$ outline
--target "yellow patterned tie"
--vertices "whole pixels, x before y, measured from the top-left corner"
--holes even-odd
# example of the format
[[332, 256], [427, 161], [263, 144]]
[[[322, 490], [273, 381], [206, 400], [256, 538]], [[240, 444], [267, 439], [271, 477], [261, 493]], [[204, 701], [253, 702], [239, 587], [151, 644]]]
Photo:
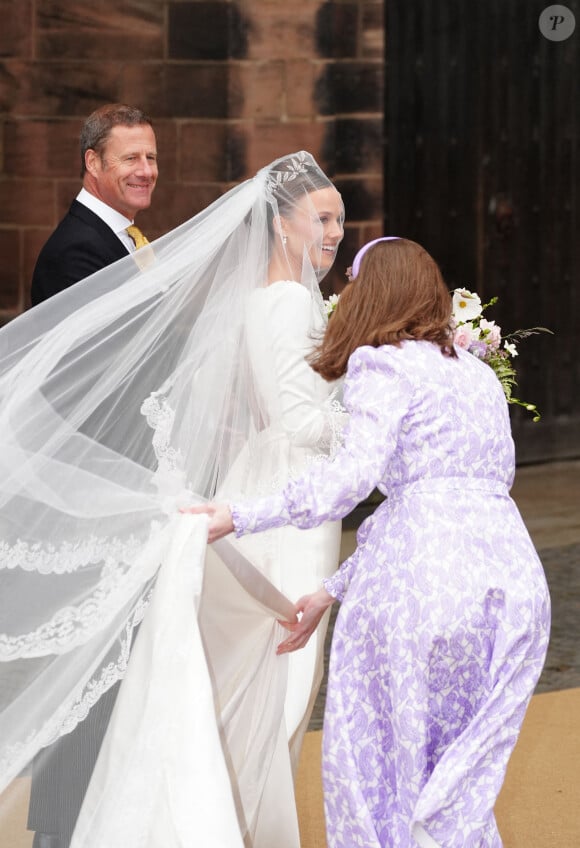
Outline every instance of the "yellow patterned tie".
[[127, 233], [131, 238], [135, 244], [136, 250], [138, 250], [149, 243], [148, 239], [144, 235], [138, 227], [134, 225], [132, 225], [125, 229]]

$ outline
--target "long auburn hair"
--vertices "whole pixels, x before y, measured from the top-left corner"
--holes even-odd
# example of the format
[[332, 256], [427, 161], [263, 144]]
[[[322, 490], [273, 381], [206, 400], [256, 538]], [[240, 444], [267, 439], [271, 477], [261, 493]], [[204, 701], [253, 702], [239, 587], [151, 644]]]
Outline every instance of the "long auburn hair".
[[376, 242], [363, 257], [358, 275], [343, 291], [321, 342], [309, 358], [310, 366], [329, 382], [346, 373], [349, 356], [360, 346], [400, 345], [404, 339], [427, 340], [439, 346], [444, 356], [456, 357], [452, 341], [451, 318], [452, 300], [436, 263], [420, 244], [404, 239]]

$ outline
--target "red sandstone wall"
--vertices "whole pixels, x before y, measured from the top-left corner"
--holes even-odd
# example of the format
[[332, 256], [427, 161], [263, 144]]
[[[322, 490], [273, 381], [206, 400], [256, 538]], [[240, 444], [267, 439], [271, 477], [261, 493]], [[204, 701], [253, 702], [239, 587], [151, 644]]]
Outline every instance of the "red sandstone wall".
[[347, 208], [348, 230], [336, 270], [328, 285], [339, 290], [344, 269], [358, 243], [380, 233], [382, 216], [383, 0], [230, 0], [13, 0], [0, 1], [0, 320], [8, 320], [27, 306], [29, 281], [38, 251], [79, 189], [78, 133], [83, 118], [102, 103], [117, 100], [139, 105], [153, 117], [159, 145], [160, 176], [152, 209], [140, 216], [139, 224], [153, 238], [190, 217], [234, 183], [250, 175], [276, 157], [298, 149], [309, 149], [339, 185]]

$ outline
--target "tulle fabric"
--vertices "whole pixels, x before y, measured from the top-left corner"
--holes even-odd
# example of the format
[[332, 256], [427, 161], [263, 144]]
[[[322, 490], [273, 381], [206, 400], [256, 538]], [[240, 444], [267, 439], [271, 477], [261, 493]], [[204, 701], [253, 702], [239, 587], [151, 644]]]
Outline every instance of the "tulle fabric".
[[[0, 332], [0, 677], [0, 835], [15, 827], [25, 846], [26, 801], [32, 763], [54, 755], [56, 740], [67, 734], [124, 678], [113, 719], [72, 846], [179, 846], [189, 844], [194, 821], [200, 845], [253, 844], [265, 783], [255, 786], [254, 774], [267, 775], [280, 743], [279, 718], [286, 684], [284, 662], [274, 663], [274, 647], [281, 634], [275, 618], [291, 615], [292, 605], [230, 542], [206, 556], [203, 525], [178, 513], [180, 506], [222, 493], [244, 494], [244, 484], [231, 471], [242, 452], [259, 475], [260, 439], [268, 424], [268, 401], [256, 388], [247, 351], [246, 312], [250, 295], [265, 284], [273, 243], [283, 251], [273, 224], [284, 202], [284, 214], [305, 213], [312, 186], [330, 185], [310, 155], [304, 151], [276, 161], [177, 230], [22, 315]], [[313, 210], [307, 213], [301, 267], [289, 256], [287, 278], [300, 281], [312, 295], [313, 327], [324, 312], [319, 289], [321, 226]], [[207, 638], [221, 645], [220, 681], [210, 679], [197, 614], [203, 605], [221, 611], [206, 624]], [[251, 750], [237, 751], [223, 743], [237, 721], [255, 721]], [[236, 676], [236, 657], [255, 651], [255, 671]], [[72, 756], [70, 778], [84, 768]], [[111, 821], [111, 809], [123, 810]]]

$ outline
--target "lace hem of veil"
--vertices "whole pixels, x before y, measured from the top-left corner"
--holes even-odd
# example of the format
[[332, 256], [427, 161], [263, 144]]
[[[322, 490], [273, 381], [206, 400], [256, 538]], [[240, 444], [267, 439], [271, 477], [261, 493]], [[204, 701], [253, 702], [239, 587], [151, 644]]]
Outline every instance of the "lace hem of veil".
[[[111, 617], [135, 596], [144, 583], [144, 576], [140, 569], [132, 569], [138, 554], [144, 547], [143, 541], [138, 546], [135, 542], [128, 546], [121, 544], [116, 548], [112, 542], [109, 549], [109, 557], [102, 571], [102, 577], [96, 589], [80, 604], [63, 608], [54, 613], [51, 618], [35, 629], [16, 636], [0, 633], [0, 660], [7, 661], [22, 658], [31, 658], [52, 654], [62, 654], [83, 643], [100, 629], [103, 620]], [[41, 558], [41, 551], [36, 554]], [[120, 564], [127, 567], [119, 568]], [[102, 554], [97, 559], [103, 559]]]
[[127, 623], [120, 639], [117, 656], [106, 665], [100, 668], [99, 674], [92, 677], [84, 684], [82, 690], [72, 701], [69, 698], [42, 728], [31, 731], [24, 740], [5, 747], [3, 756], [0, 760], [0, 775], [10, 774], [15, 775], [19, 772], [23, 765], [30, 761], [37, 751], [54, 743], [62, 736], [71, 732], [86, 718], [90, 710], [107, 691], [125, 675], [129, 658], [133, 632], [142, 620], [151, 598], [152, 589], [150, 586], [139, 600], [131, 617]]
[[191, 493], [186, 489], [185, 476], [183, 469], [183, 458], [180, 452], [171, 445], [171, 437], [175, 416], [175, 412], [163, 394], [172, 383], [168, 380], [161, 389], [153, 392], [143, 401], [140, 411], [153, 431], [152, 446], [158, 463], [157, 468], [152, 477], [152, 481], [158, 492], [161, 510], [167, 514], [173, 512], [180, 503], [189, 500]]
[[101, 538], [92, 536], [85, 540], [74, 544], [67, 541], [59, 546], [52, 545], [43, 547], [39, 544], [29, 544], [19, 539], [12, 545], [0, 540], [0, 569], [4, 568], [9, 570], [19, 568], [25, 571], [36, 571], [42, 574], [63, 574], [72, 573], [82, 567], [104, 561], [104, 575], [118, 562], [130, 564], [134, 559], [143, 542], [135, 536], [131, 536], [125, 541], [115, 538]]

